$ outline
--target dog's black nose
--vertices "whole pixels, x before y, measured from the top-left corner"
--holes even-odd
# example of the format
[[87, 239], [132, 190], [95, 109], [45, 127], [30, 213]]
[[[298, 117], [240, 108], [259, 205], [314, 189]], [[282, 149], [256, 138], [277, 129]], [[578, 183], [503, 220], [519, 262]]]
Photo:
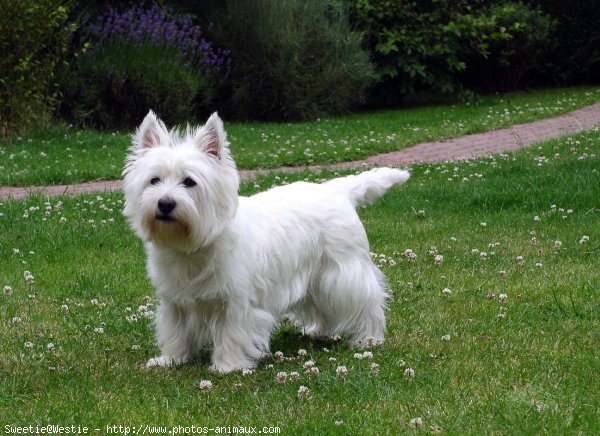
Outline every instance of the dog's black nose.
[[175, 208], [176, 206], [176, 202], [170, 197], [163, 197], [165, 198], [161, 198], [158, 202], [158, 208], [162, 214], [167, 215], [171, 213]]

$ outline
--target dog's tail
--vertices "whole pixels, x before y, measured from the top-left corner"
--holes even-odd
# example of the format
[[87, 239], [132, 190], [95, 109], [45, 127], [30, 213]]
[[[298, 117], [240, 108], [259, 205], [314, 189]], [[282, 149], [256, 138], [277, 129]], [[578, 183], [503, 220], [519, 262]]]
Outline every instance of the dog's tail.
[[342, 192], [348, 195], [352, 203], [356, 206], [366, 206], [385, 194], [390, 187], [402, 185], [409, 179], [410, 175], [408, 171], [383, 167], [370, 170], [357, 175], [353, 175], [335, 179], [325, 183], [337, 192]]

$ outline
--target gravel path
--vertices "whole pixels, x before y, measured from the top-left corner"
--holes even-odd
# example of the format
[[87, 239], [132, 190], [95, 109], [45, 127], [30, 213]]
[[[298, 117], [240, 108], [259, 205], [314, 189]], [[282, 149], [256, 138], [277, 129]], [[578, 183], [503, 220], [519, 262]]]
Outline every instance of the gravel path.
[[[307, 169], [336, 168], [350, 168], [371, 165], [389, 166], [394, 165], [406, 165], [421, 162], [433, 162], [464, 159], [514, 151], [550, 139], [590, 129], [600, 124], [600, 102], [594, 104], [558, 117], [512, 126], [508, 128], [437, 142], [422, 143], [399, 151], [372, 156], [364, 160], [348, 162], [332, 165], [301, 167], [285, 167], [268, 170], [240, 170], [241, 180], [249, 180], [260, 174], [275, 172], [293, 172]], [[101, 181], [78, 184], [23, 187], [0, 187], [0, 199], [15, 198], [22, 198], [32, 194], [38, 194], [47, 196], [70, 195], [93, 192], [119, 191], [121, 187], [121, 180]]]

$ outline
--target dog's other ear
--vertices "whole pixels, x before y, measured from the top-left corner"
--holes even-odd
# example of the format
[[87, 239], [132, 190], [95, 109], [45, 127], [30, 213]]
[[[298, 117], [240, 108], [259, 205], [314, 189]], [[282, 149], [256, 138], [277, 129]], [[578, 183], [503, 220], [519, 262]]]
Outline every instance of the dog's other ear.
[[219, 159], [223, 156], [223, 151], [228, 145], [225, 132], [222, 121], [216, 112], [211, 115], [202, 129], [201, 128], [195, 138], [197, 146], [207, 153]]
[[134, 144], [139, 148], [143, 149], [156, 147], [162, 145], [167, 145], [169, 141], [169, 134], [163, 122], [159, 120], [154, 112], [150, 110], [144, 119], [137, 131], [134, 138]]

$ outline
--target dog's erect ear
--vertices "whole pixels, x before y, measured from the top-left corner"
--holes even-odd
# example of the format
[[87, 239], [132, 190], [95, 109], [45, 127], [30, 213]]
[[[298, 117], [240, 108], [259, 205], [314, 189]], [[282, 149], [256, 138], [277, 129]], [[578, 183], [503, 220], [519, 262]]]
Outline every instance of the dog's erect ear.
[[198, 131], [195, 140], [198, 147], [207, 153], [219, 159], [223, 156], [223, 151], [228, 145], [225, 132], [222, 121], [215, 111], [209, 118], [203, 128]]
[[169, 140], [169, 134], [163, 122], [159, 120], [153, 111], [149, 111], [136, 133], [134, 140], [135, 145], [139, 148], [143, 149], [156, 147], [162, 145], [167, 145]]

